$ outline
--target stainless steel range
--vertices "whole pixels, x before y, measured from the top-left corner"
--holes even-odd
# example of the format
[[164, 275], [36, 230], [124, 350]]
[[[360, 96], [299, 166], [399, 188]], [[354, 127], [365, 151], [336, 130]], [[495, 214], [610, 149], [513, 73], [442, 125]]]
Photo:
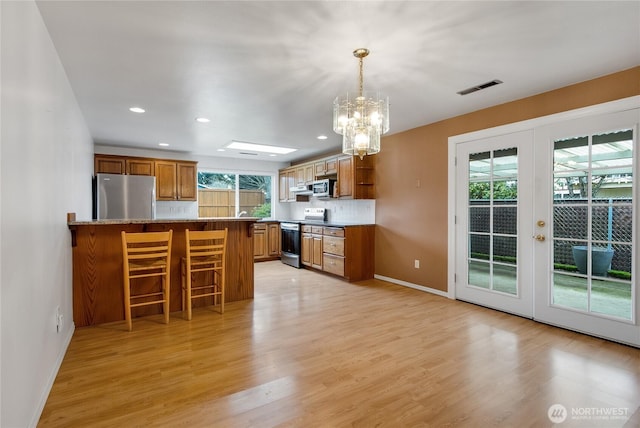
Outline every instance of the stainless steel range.
[[322, 222], [326, 221], [326, 208], [304, 208], [304, 220], [298, 220], [284, 221], [280, 223], [281, 233], [281, 259], [282, 263], [298, 268], [302, 267], [300, 259], [301, 249], [301, 222], [308, 221]]

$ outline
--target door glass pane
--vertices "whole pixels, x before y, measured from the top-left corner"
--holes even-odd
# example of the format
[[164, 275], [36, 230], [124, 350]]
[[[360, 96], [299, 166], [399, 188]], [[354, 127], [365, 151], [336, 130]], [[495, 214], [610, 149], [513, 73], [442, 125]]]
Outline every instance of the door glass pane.
[[518, 189], [517, 182], [518, 166], [517, 147], [473, 154], [469, 155], [469, 224], [468, 285], [479, 287], [502, 293], [518, 295], [517, 249]]
[[554, 141], [553, 244], [554, 280], [552, 287], [552, 304], [591, 313], [631, 320], [633, 312], [632, 302], [633, 292], [632, 271], [633, 247], [633, 130], [628, 129], [563, 139]]

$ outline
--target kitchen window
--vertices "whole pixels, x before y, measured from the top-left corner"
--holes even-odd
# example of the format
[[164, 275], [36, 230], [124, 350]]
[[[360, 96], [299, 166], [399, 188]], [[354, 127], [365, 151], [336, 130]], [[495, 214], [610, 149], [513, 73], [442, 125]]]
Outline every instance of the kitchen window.
[[273, 191], [272, 186], [273, 180], [271, 175], [224, 173], [209, 171], [198, 171], [198, 205], [199, 217], [229, 217], [246, 216], [264, 218], [272, 218], [272, 207], [271, 203]]

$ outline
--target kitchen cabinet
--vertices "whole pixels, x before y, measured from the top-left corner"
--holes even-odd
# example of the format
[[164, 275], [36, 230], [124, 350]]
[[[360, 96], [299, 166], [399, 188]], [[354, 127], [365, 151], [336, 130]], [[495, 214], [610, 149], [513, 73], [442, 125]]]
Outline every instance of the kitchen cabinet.
[[149, 159], [127, 158], [125, 160], [126, 170], [126, 174], [133, 175], [155, 176], [155, 165], [153, 160]]
[[182, 201], [197, 201], [197, 164], [192, 162], [157, 160], [154, 165], [156, 178], [156, 200], [171, 201], [177, 200]]
[[305, 184], [310, 185], [308, 184], [312, 184], [315, 179], [314, 163], [310, 163], [305, 165], [304, 166], [304, 176]]
[[280, 233], [280, 227], [278, 222], [269, 223], [265, 222], [261, 222], [253, 224], [254, 248], [254, 260], [257, 261], [274, 260], [280, 257], [280, 242], [281, 238]]
[[282, 169], [279, 173], [279, 202], [288, 202], [289, 192], [288, 182], [287, 175], [287, 171]]
[[337, 197], [348, 199], [375, 199], [375, 188], [374, 184], [375, 176], [374, 165], [375, 159], [371, 154], [361, 159], [356, 156], [343, 156], [338, 158], [338, 163], [337, 184], [338, 188]]
[[94, 155], [94, 173], [125, 174], [126, 172], [126, 162], [125, 158], [107, 155]]
[[302, 232], [301, 263], [306, 266], [321, 270], [323, 266], [323, 227], [316, 227], [308, 225], [302, 225]]
[[259, 259], [263, 259], [267, 257], [267, 237], [266, 224], [261, 224], [257, 223], [253, 225], [254, 255], [254, 260]]
[[328, 175], [333, 175], [337, 174], [337, 157], [334, 156], [332, 157], [320, 160], [314, 162], [314, 172], [316, 177], [322, 177]]
[[358, 281], [373, 278], [374, 268], [375, 225], [360, 225], [337, 227], [302, 225], [302, 238], [301, 261], [304, 266], [342, 277], [350, 281]]
[[299, 167], [295, 168], [295, 185], [297, 186], [306, 184], [305, 183], [305, 169], [304, 165]]
[[268, 256], [276, 258], [280, 256], [281, 234], [280, 227], [279, 223], [269, 223], [267, 226], [267, 234], [268, 252]]
[[156, 199], [163, 201], [197, 201], [197, 162], [171, 160], [96, 154], [94, 158], [94, 173], [104, 173], [138, 175], [156, 176]]
[[296, 186], [297, 176], [296, 170], [292, 168], [292, 169], [287, 170], [286, 174], [287, 176], [287, 193], [288, 191], [287, 201], [295, 201], [296, 199], [295, 193], [290, 190], [291, 188]]
[[333, 155], [328, 157], [289, 167], [279, 171], [279, 202], [288, 202], [300, 200], [308, 201], [308, 196], [303, 199], [288, 190], [292, 187], [305, 184], [307, 185], [320, 178], [332, 178], [337, 180], [336, 198], [351, 199], [375, 199], [375, 155], [366, 156], [362, 159], [356, 156], [340, 155]]
[[335, 275], [344, 276], [345, 272], [345, 232], [343, 228], [324, 227], [323, 230], [323, 243], [322, 247], [323, 251], [323, 270]]
[[191, 162], [176, 162], [177, 176], [177, 192], [178, 200], [191, 201], [197, 201], [197, 163]]

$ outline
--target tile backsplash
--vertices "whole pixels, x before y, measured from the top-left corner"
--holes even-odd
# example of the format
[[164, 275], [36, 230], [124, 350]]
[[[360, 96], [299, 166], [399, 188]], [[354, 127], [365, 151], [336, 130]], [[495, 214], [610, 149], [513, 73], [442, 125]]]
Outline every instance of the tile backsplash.
[[324, 207], [327, 211], [327, 218], [329, 221], [338, 222], [373, 224], [375, 223], [375, 200], [341, 200], [319, 199], [313, 199], [309, 202], [302, 202], [288, 203], [289, 207], [289, 213], [279, 217], [286, 219], [302, 219], [304, 216], [304, 209], [308, 207]]
[[198, 218], [198, 202], [172, 201], [156, 201], [156, 219], [187, 219]]

